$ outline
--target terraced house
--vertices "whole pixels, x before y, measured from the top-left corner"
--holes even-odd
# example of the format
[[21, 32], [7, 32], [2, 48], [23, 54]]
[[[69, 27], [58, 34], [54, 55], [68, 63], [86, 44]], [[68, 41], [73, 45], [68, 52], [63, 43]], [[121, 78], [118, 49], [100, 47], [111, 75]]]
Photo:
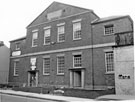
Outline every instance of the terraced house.
[[9, 78], [9, 82], [15, 84], [20, 84], [29, 86], [33, 87], [37, 87], [41, 85], [52, 85], [68, 87], [72, 88], [95, 89], [102, 89], [113, 88], [115, 87], [114, 74], [114, 66], [113, 47], [117, 45], [116, 41], [122, 42], [116, 39], [117, 32], [122, 34], [120, 35], [127, 34], [126, 38], [128, 41], [128, 45], [125, 41], [124, 45], [133, 46], [132, 37], [133, 39], [133, 22], [130, 16], [119, 16], [103, 18], [98, 17], [92, 10], [78, 7], [57, 2], [54, 2], [46, 9], [31, 23], [27, 27], [27, 32], [26, 37], [24, 37], [10, 41], [11, 45], [10, 67]]

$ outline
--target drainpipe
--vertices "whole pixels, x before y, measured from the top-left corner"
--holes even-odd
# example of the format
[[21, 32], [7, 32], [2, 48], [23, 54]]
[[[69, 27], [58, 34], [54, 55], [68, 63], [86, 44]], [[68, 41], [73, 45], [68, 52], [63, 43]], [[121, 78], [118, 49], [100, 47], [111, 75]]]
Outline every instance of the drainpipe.
[[94, 91], [94, 63], [93, 59], [94, 61], [93, 52], [93, 27], [91, 23], [91, 41], [92, 49], [91, 47], [92, 55], [92, 88]]
[[[135, 40], [134, 37], [135, 37], [134, 34], [134, 27], [135, 29], [134, 25], [134, 21], [131, 22], [131, 23], [133, 34], [133, 47], [134, 45]], [[134, 77], [133, 79], [134, 83], [133, 81], [134, 87], [134, 93], [133, 93], [135, 96], [135, 63], [133, 67], [134, 73], [133, 77]], [[133, 60], [133, 64], [135, 61], [135, 60]], [[135, 59], [135, 55], [134, 53], [134, 57]]]

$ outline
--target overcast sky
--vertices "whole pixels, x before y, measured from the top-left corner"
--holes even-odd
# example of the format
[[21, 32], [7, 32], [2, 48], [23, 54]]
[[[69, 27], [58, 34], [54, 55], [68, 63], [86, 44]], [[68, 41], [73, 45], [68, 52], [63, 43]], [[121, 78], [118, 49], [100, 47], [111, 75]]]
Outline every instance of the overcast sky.
[[[54, 0], [1, 0], [0, 3], [0, 41], [4, 41], [4, 42], [9, 48], [9, 41], [14, 39], [22, 37], [26, 35], [26, 26], [30, 24], [35, 18], [51, 4]], [[135, 21], [135, 0], [55, 0], [55, 1], [64, 3], [81, 7], [89, 9], [92, 9], [100, 18], [105, 17], [117, 15], [130, 15], [133, 20]]]

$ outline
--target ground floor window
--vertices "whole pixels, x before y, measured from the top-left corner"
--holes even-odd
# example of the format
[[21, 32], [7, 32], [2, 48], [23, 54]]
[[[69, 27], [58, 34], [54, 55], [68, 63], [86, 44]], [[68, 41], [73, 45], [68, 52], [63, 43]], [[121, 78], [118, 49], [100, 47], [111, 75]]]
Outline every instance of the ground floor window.
[[43, 58], [43, 75], [49, 75], [50, 73], [50, 57], [46, 58]]
[[57, 74], [64, 74], [65, 62], [65, 57], [63, 56], [58, 56], [57, 59]]
[[19, 60], [15, 60], [14, 63], [14, 76], [18, 76], [19, 75], [18, 71], [19, 73]]
[[114, 56], [113, 51], [109, 51], [111, 52], [106, 52], [105, 55], [105, 60], [106, 68], [106, 72], [113, 72], [114, 70]]

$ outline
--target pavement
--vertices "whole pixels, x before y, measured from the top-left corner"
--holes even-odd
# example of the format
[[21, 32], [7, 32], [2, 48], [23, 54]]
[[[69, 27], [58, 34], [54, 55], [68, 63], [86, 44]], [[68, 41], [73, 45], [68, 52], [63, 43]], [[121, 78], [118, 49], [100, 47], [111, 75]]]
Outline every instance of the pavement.
[[72, 97], [62, 96], [47, 94], [29, 93], [31, 92], [14, 91], [12, 90], [0, 90], [0, 102], [91, 102], [95, 101], [93, 99], [81, 98]]

